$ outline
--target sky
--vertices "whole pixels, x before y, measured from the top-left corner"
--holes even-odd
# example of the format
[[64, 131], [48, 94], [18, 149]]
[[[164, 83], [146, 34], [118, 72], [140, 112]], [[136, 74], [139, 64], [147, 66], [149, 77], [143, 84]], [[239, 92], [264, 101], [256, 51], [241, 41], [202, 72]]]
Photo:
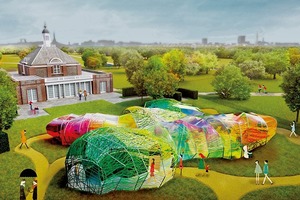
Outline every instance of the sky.
[[80, 43], [86, 41], [111, 40], [128, 42], [133, 41], [147, 43], [151, 42], [172, 43], [201, 43], [202, 38], [207, 38], [209, 42], [236, 43], [238, 35], [245, 35], [248, 42], [255, 43], [257, 33], [259, 42], [263, 39], [267, 42], [300, 42], [300, 0], [295, 0], [0, 0], [0, 44], [19, 42], [22, 37], [29, 41], [41, 41], [43, 27], [45, 22], [52, 37], [55, 31], [56, 41], [66, 44]]

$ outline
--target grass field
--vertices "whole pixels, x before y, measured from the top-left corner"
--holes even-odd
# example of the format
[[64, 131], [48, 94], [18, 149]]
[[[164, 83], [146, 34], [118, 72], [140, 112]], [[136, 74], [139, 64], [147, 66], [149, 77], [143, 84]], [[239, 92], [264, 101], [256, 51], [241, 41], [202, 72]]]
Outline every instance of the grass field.
[[298, 186], [284, 186], [280, 187], [274, 187], [267, 189], [259, 190], [252, 192], [249, 193], [242, 197], [241, 200], [254, 200], [252, 199], [259, 200], [264, 200], [268, 199], [277, 200], [285, 200], [283, 199], [290, 200], [294, 200], [299, 199], [300, 189], [300, 187]]
[[9, 55], [2, 55], [2, 58], [0, 62], [0, 68], [2, 68], [6, 70], [7, 71], [15, 71], [17, 70], [17, 66], [20, 60], [20, 59], [16, 54], [13, 54]]

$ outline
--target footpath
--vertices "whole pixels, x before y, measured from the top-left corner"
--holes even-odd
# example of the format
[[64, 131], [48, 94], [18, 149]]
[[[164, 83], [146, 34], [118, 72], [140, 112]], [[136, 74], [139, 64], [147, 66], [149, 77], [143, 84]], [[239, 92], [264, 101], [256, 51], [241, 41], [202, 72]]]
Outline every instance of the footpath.
[[133, 97], [123, 98], [121, 93], [113, 92], [112, 93], [108, 93], [98, 94], [88, 95], [86, 101], [85, 101], [83, 97], [80, 101], [78, 97], [65, 98], [50, 100], [49, 100], [45, 102], [33, 102], [33, 108], [37, 107], [40, 109], [34, 114], [30, 109], [29, 104], [19, 105], [18, 110], [18, 112], [19, 116], [15, 119], [17, 120], [22, 119], [33, 118], [41, 116], [48, 115], [48, 113], [43, 109], [47, 108], [72, 104], [87, 102], [91, 101], [100, 100], [104, 100], [113, 103], [119, 103], [124, 101], [135, 100], [133, 99], [138, 99], [141, 97]]

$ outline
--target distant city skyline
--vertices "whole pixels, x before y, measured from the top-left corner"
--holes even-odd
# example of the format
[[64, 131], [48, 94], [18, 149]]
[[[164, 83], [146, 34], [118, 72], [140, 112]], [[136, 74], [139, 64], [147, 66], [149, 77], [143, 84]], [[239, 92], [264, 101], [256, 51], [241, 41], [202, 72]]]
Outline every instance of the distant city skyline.
[[296, 0], [288, 0], [284, 1], [278, 0], [254, 0], [250, 1], [242, 0], [220, 0], [216, 1], [206, 0], [188, 0], [184, 1], [174, 0], [113, 0], [89, 0], [85, 1], [73, 0], [66, 0], [62, 1], [56, 0], [49, 1], [37, 0], [14, 0], [8, 1], [0, 0], [1, 4], [0, 11], [0, 44], [18, 42], [23, 38], [30, 42], [43, 40], [41, 33], [45, 21], [52, 38], [54, 32], [58, 41], [65, 44], [79, 43], [90, 40], [96, 41], [101, 40], [112, 40], [117, 41], [151, 43], [155, 42], [168, 43], [201, 43], [203, 38], [207, 38], [210, 43], [237, 43], [238, 36], [244, 35], [249, 43], [255, 43], [257, 35], [260, 42], [263, 38], [268, 42], [300, 42], [300, 2]]

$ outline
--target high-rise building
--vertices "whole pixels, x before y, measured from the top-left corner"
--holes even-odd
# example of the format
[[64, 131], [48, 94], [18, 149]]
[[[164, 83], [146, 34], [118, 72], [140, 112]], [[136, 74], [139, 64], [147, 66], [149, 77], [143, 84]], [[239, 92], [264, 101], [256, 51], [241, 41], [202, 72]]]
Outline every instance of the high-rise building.
[[206, 38], [202, 38], [202, 43], [203, 45], [207, 45], [208, 43], [208, 39]]
[[240, 44], [245, 44], [246, 42], [246, 36], [244, 35], [240, 35], [242, 36], [238, 36], [238, 38], [237, 43]]

